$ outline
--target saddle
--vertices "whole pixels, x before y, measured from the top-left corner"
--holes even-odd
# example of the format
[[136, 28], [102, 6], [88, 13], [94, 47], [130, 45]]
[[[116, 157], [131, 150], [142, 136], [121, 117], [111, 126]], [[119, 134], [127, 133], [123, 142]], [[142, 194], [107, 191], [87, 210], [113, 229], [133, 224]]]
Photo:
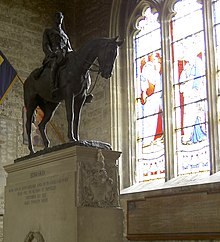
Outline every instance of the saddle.
[[[46, 68], [48, 68], [49, 71], [51, 71], [51, 66], [50, 68], [51, 62], [52, 61], [46, 61], [48, 62], [43, 62], [43, 65], [40, 67], [36, 69], [32, 72], [34, 79], [37, 80], [39, 79]], [[56, 73], [56, 83], [58, 83], [60, 76], [61, 71], [65, 68], [65, 64], [67, 63], [67, 59], [69, 59], [65, 57], [60, 63]], [[91, 103], [93, 99], [93, 94], [89, 93], [86, 96], [85, 102], [83, 103]], [[58, 89], [53, 93], [52, 94], [55, 98], [58, 94], [59, 96], [59, 86]], [[85, 76], [82, 76], [82, 78], [88, 78], [88, 74], [87, 72]]]

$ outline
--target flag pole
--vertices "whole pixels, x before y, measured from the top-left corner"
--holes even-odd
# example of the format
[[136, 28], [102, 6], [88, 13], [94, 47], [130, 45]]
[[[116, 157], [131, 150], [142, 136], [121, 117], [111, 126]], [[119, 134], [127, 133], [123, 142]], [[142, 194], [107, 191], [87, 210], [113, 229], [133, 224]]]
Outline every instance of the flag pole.
[[17, 77], [20, 82], [24, 85], [24, 83], [20, 77], [19, 77], [17, 73]]

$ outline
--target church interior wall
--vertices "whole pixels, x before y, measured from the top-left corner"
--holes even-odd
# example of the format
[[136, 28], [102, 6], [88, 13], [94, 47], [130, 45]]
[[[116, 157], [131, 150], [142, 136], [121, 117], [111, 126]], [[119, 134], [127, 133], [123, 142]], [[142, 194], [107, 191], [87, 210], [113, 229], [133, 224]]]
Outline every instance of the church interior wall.
[[[29, 154], [27, 146], [23, 140], [23, 110], [24, 106], [23, 99], [23, 83], [30, 73], [36, 68], [41, 66], [44, 55], [42, 48], [42, 37], [44, 29], [51, 26], [53, 16], [56, 11], [63, 11], [65, 18], [65, 23], [66, 31], [69, 36], [73, 49], [78, 49], [87, 41], [93, 38], [108, 37], [109, 33], [108, 29], [111, 6], [111, 1], [79, 1], [77, 0], [70, 2], [55, 0], [44, 1], [42, 0], [35, 1], [27, 0], [0, 0], [0, 7], [1, 11], [0, 20], [0, 49], [17, 72], [19, 78], [14, 84], [4, 100], [0, 106], [0, 223], [2, 226], [2, 217], [4, 213], [4, 196], [5, 174], [3, 166], [7, 164], [13, 163], [16, 158]], [[81, 139], [87, 139], [100, 140], [106, 142], [110, 142], [111, 136], [110, 128], [111, 124], [109, 115], [110, 111], [110, 81], [100, 78], [97, 83], [93, 92], [94, 96], [93, 103], [85, 105], [83, 109], [80, 129]], [[52, 120], [48, 125], [47, 132], [52, 146], [61, 144], [67, 141], [67, 127], [64, 104], [62, 103], [57, 110]], [[96, 73], [92, 74], [93, 79], [96, 78]], [[0, 230], [0, 237], [2, 240], [2, 230]], [[40, 145], [36, 150], [43, 149]]]
[[[103, 37], [108, 37], [108, 27], [109, 15], [105, 13], [109, 10], [110, 2], [105, 3], [105, 12], [100, 10], [101, 1], [97, 1], [97, 7], [91, 8], [95, 2], [85, 2], [87, 1], [67, 3], [60, 1], [25, 1], [21, 0], [17, 1], [0, 1], [1, 12], [0, 21], [0, 49], [17, 72], [20, 80], [17, 80], [1, 105], [0, 113], [1, 117], [6, 124], [8, 120], [12, 120], [17, 128], [12, 131], [16, 133], [13, 143], [17, 143], [13, 145], [14, 155], [9, 158], [1, 158], [6, 164], [12, 160], [28, 153], [27, 146], [23, 144], [23, 122], [22, 118], [23, 98], [23, 83], [32, 70], [41, 66], [44, 55], [42, 48], [42, 36], [45, 28], [51, 26], [54, 12], [59, 11], [63, 11], [65, 18], [65, 26], [71, 42], [73, 49], [78, 49], [87, 41], [92, 38]], [[104, 80], [100, 78], [93, 92], [94, 96], [93, 103], [86, 105], [83, 111], [81, 123], [81, 139], [99, 139], [110, 142], [110, 123], [108, 119], [109, 103], [109, 80]], [[51, 145], [56, 145], [67, 141], [66, 136], [65, 109], [62, 103], [53, 118], [53, 122], [55, 129], [48, 125], [48, 135], [51, 141]], [[92, 15], [95, 15], [101, 25], [94, 25]], [[11, 148], [7, 145], [8, 152]], [[92, 75], [96, 78], [96, 72]]]
[[[4, 212], [4, 196], [5, 174], [3, 168], [4, 165], [11, 163], [17, 158], [28, 154], [27, 146], [23, 142], [23, 117], [22, 110], [24, 106], [23, 101], [23, 82], [32, 70], [40, 66], [44, 57], [42, 49], [42, 35], [45, 28], [51, 25], [52, 21], [52, 17], [55, 11], [61, 11], [64, 13], [66, 30], [69, 36], [74, 49], [78, 49], [90, 39], [98, 37], [108, 37], [110, 32], [110, 27], [111, 7], [112, 3], [117, 1], [94, 0], [89, 1], [83, 0], [66, 1], [56, 0], [39, 0], [35, 1], [27, 0], [0, 0], [0, 7], [1, 11], [0, 18], [0, 49], [5, 55], [16, 70], [21, 80], [17, 80], [3, 102], [0, 106], [0, 242], [3, 238], [2, 229], [2, 220]], [[84, 106], [82, 113], [80, 131], [81, 139], [93, 139], [111, 143], [112, 139], [111, 102], [111, 80], [105, 80], [100, 78], [93, 92], [94, 96], [93, 102]], [[66, 134], [66, 124], [65, 109], [63, 104], [61, 104], [48, 127], [48, 135], [51, 141], [51, 145], [57, 145], [67, 141]], [[127, 1], [128, 5], [122, 0], [117, 2], [122, 2], [121, 12], [126, 20], [135, 1]], [[123, 39], [125, 36], [123, 23], [116, 31], [111, 34], [121, 33]], [[123, 92], [128, 91], [123, 85], [123, 79], [118, 81]], [[130, 152], [123, 145], [115, 148], [123, 148], [122, 153]], [[124, 174], [125, 184], [128, 184], [129, 175]], [[122, 169], [127, 172], [128, 163], [124, 163]], [[96, 73], [92, 73], [93, 82], [96, 77]], [[121, 122], [121, 128], [123, 129], [124, 122]], [[125, 153], [123, 161], [127, 160]], [[128, 117], [124, 115], [122, 121]], [[123, 135], [126, 139], [130, 136]], [[123, 112], [123, 105], [121, 104], [121, 109]]]
[[[171, 200], [169, 204], [165, 209], [161, 207], [164, 200], [164, 196], [163, 192], [167, 192], [167, 190], [160, 189], [157, 184], [152, 188], [146, 188], [148, 182], [144, 183], [144, 182], [139, 184], [138, 183], [133, 186], [133, 191], [128, 189], [126, 195], [122, 192], [127, 190], [125, 189], [121, 191], [122, 204], [125, 209], [125, 218], [124, 222], [125, 226], [125, 234], [131, 239], [128, 241], [159, 241], [163, 238], [163, 241], [183, 241], [182, 239], [186, 239], [185, 233], [182, 237], [176, 237], [169, 240], [167, 235], [165, 240], [161, 234], [155, 240], [154, 232], [161, 233], [161, 232], [157, 224], [161, 222], [163, 228], [167, 222], [171, 222], [170, 226], [167, 226], [171, 229], [175, 230], [177, 224], [180, 222], [180, 231], [183, 231], [184, 221], [188, 224], [191, 223], [193, 215], [193, 201], [186, 197], [186, 201], [189, 201], [189, 206], [184, 211], [181, 198], [185, 196], [184, 191], [192, 191], [192, 197], [198, 192], [200, 187], [199, 185], [194, 187], [183, 183], [182, 191], [178, 194], [176, 192], [175, 185], [170, 190], [171, 194], [166, 197]], [[123, 0], [121, 1], [114, 1], [115, 4], [114, 9], [119, 9], [119, 13], [116, 15], [117, 19], [110, 19], [114, 25], [112, 28], [112, 32], [119, 32], [124, 38], [127, 36], [132, 36], [135, 25], [131, 20], [132, 16], [135, 18], [138, 13], [134, 11], [136, 5], [143, 3], [144, 4], [148, 4], [149, 2], [158, 3], [164, 3], [170, 1], [131, 1]], [[126, 132], [127, 130], [122, 128], [126, 126], [130, 133], [132, 129], [129, 130], [131, 124], [123, 117], [129, 117], [131, 121], [134, 113], [129, 113], [132, 109], [125, 110], [125, 108], [120, 111], [117, 122], [118, 126], [121, 127], [121, 133], [122, 140], [117, 141], [123, 152], [122, 155], [123, 159], [121, 173], [123, 173], [122, 180], [124, 187], [128, 186], [132, 179], [133, 178], [127, 175], [132, 173], [132, 160], [135, 155], [133, 154], [131, 149], [126, 148], [126, 146], [132, 147], [129, 139], [124, 139], [124, 137], [129, 137]], [[129, 60], [129, 53], [133, 53], [132, 44], [126, 39], [127, 43], [124, 44], [120, 53], [120, 59], [118, 64], [122, 70], [118, 74], [117, 79], [113, 77], [113, 81], [123, 88], [127, 88], [125, 92], [120, 92], [121, 101], [123, 102], [119, 104], [125, 107], [131, 91], [129, 88], [129, 76], [129, 64], [133, 62]], [[209, 235], [202, 241], [220, 241], [209, 234], [213, 229], [212, 222], [208, 221], [208, 217], [215, 209], [219, 209], [215, 206], [210, 205], [215, 198], [211, 196], [207, 198], [208, 203], [205, 203], [203, 198], [201, 201], [204, 205], [203, 206], [198, 206], [204, 214], [202, 221], [206, 222], [210, 227], [206, 231]], [[201, 233], [196, 238], [190, 234], [187, 239], [189, 241], [199, 241]], [[157, 193], [158, 210], [152, 207], [155, 205], [155, 199], [152, 195], [153, 192]], [[138, 202], [145, 204], [146, 200], [150, 203], [144, 207], [143, 210], [136, 206]], [[174, 213], [175, 206], [179, 206], [179, 212], [184, 214], [179, 217]], [[207, 191], [203, 194], [209, 194], [213, 184], [211, 184], [207, 187], [208, 193]], [[163, 222], [162, 215], [166, 210], [168, 214], [167, 217]], [[140, 192], [135, 185], [143, 186], [143, 192]], [[132, 222], [136, 225], [137, 230], [132, 232]], [[199, 221], [195, 226], [196, 230], [200, 226], [201, 222]], [[156, 214], [159, 216], [155, 219], [155, 223], [151, 219], [151, 215], [154, 219]], [[145, 232], [152, 224], [153, 230], [149, 229], [148, 233]], [[139, 213], [135, 220], [133, 220], [135, 216], [135, 211]], [[171, 220], [176, 218], [178, 221], [172, 223]], [[177, 194], [177, 201], [173, 199]], [[150, 214], [151, 211], [156, 213], [154, 215]], [[147, 238], [146, 234], [153, 236]], [[145, 231], [141, 230], [142, 225]], [[169, 233], [168, 229], [165, 234]], [[131, 234], [134, 235], [132, 240]], [[193, 232], [193, 224], [191, 228]], [[128, 166], [131, 169], [128, 171]], [[196, 216], [201, 213], [198, 212]], [[216, 174], [217, 177], [220, 174]], [[171, 178], [171, 184], [173, 181]], [[147, 208], [148, 205], [149, 211]]]

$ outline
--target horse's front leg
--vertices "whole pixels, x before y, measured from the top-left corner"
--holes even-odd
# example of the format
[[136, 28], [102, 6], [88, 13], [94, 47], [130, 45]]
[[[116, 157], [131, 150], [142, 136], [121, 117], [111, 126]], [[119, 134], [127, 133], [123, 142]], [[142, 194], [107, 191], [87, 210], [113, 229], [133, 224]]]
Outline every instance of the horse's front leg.
[[68, 126], [68, 135], [69, 141], [76, 141], [76, 139], [73, 134], [73, 99], [74, 101], [73, 95], [66, 95], [65, 102], [66, 111]]
[[74, 136], [78, 141], [79, 139], [79, 126], [81, 113], [82, 107], [85, 101], [86, 97], [85, 95], [79, 95], [75, 97], [74, 102], [74, 115], [73, 130]]
[[30, 154], [33, 154], [34, 152], [34, 150], [32, 142], [31, 133], [32, 117], [33, 113], [27, 113], [26, 128], [27, 135], [28, 141], [28, 148], [30, 152]]

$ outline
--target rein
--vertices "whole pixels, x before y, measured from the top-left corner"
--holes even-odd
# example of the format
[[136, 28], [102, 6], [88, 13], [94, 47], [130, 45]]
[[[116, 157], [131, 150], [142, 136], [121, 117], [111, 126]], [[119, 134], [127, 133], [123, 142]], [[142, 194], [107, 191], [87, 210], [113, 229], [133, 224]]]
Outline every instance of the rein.
[[96, 85], [100, 75], [99, 71], [96, 76], [96, 79], [90, 91], [87, 92], [87, 96], [88, 95], [92, 94], [92, 92], [94, 89]]
[[[98, 68], [98, 70], [95, 70], [90, 67], [88, 70], [92, 72], [97, 72], [96, 78], [94, 83], [90, 90], [90, 91], [87, 92], [87, 96], [88, 95], [92, 94], [92, 92], [94, 89], [96, 85], [100, 75], [100, 65], [98, 65], [95, 63], [94, 62], [92, 63], [86, 59], [84, 58], [78, 57], [80, 58], [84, 61], [91, 66], [94, 66]], [[106, 50], [107, 46], [105, 46], [104, 59], [105, 60], [106, 60], [105, 55], [106, 57]], [[78, 55], [77, 51], [76, 54], [77, 55]]]
[[[91, 66], [94, 66], [98, 68], [97, 70], [93, 69], [91, 67], [88, 69], [92, 72], [97, 72], [99, 75], [100, 72], [99, 65], [98, 65], [94, 63], [92, 63]], [[89, 64], [90, 64], [86, 59], [85, 61]]]
[[100, 75], [100, 72], [99, 65], [95, 64], [97, 63], [92, 63], [86, 59], [84, 58], [79, 57], [78, 53], [76, 51], [75, 54], [78, 55], [78, 57], [91, 66], [94, 66], [98, 68], [97, 70], [91, 68], [91, 67], [87, 70], [93, 72], [97, 72], [96, 78], [94, 83], [91, 89], [87, 91], [87, 95], [93, 94], [92, 93], [92, 92], [94, 89], [96, 85]]
[[[99, 70], [94, 70], [91, 68], [88, 69], [93, 72], [97, 72], [96, 79], [93, 85], [93, 86], [89, 92], [87, 92], [87, 95], [90, 95], [94, 89], [96, 85], [100, 75], [100, 65], [98, 65], [94, 63], [91, 64], [92, 65], [93, 65], [99, 68], [97, 69]], [[106, 50], [107, 46], [105, 46], [104, 59], [105, 61], [106, 59]], [[89, 64], [90, 64], [87, 60], [83, 60], [86, 62]]]

